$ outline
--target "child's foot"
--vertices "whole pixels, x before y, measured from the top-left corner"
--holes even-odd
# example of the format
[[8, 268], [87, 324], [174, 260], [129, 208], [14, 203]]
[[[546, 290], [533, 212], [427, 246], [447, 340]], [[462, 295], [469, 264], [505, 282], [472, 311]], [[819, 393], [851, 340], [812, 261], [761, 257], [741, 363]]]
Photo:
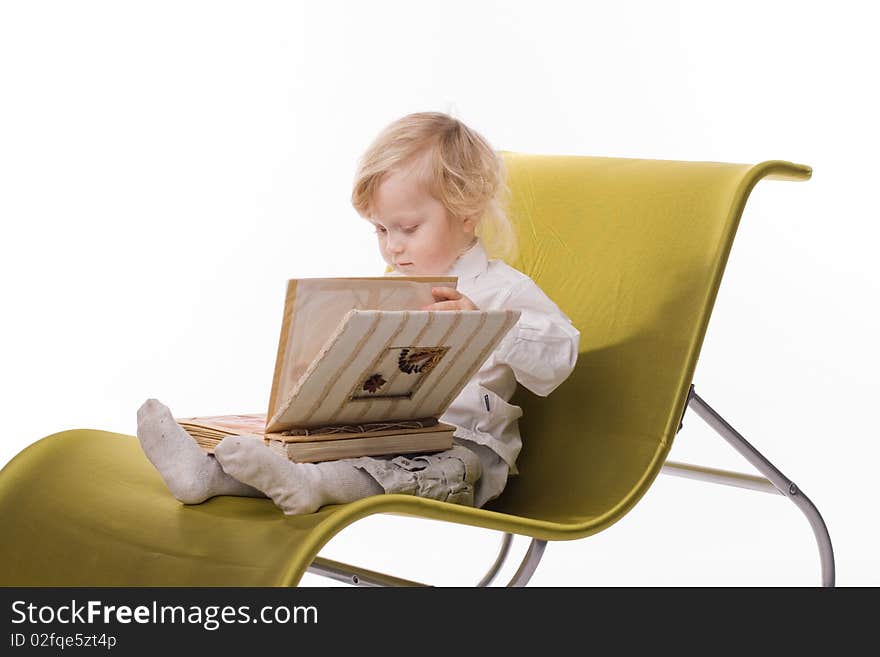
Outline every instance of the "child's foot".
[[144, 452], [156, 468], [175, 498], [186, 504], [197, 504], [217, 495], [229, 495], [263, 497], [261, 492], [238, 481], [223, 471], [216, 459], [205, 452], [173, 418], [168, 408], [155, 399], [148, 399], [137, 412], [137, 434]]
[[243, 436], [227, 436], [215, 447], [214, 454], [224, 470], [235, 478], [264, 492], [279, 507], [288, 515], [313, 513], [326, 501], [316, 465], [308, 463], [295, 463], [274, 452], [258, 438]]

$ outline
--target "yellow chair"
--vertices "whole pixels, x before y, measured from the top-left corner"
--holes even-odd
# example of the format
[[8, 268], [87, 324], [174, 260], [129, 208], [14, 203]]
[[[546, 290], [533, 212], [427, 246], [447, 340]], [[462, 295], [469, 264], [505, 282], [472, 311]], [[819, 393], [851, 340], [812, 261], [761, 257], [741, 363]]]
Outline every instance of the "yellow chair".
[[[581, 332], [579, 363], [569, 379], [546, 399], [519, 388], [513, 401], [525, 410], [520, 425], [525, 444], [518, 463], [520, 475], [511, 479], [503, 495], [482, 510], [404, 495], [380, 495], [298, 517], [284, 516], [268, 499], [220, 497], [189, 507], [174, 500], [132, 436], [87, 429], [65, 431], [44, 438], [24, 449], [0, 473], [0, 584], [67, 586], [287, 586], [297, 584], [305, 570], [356, 584], [407, 585], [414, 582], [317, 557], [324, 544], [349, 524], [374, 513], [401, 514], [458, 523], [504, 532], [501, 554], [479, 585], [491, 583], [505, 558], [512, 534], [532, 537], [531, 545], [510, 585], [524, 585], [535, 570], [547, 541], [581, 539], [607, 528], [635, 506], [660, 472], [787, 495], [806, 515], [818, 540], [823, 585], [834, 585], [834, 556], [825, 523], [809, 499], [694, 392], [692, 377], [738, 223], [750, 191], [760, 179], [806, 180], [811, 168], [777, 160], [755, 165], [505, 153], [512, 193], [511, 213], [520, 236], [521, 256], [511, 265], [529, 274], [572, 319]], [[689, 406], [764, 475], [757, 476], [665, 461]]]

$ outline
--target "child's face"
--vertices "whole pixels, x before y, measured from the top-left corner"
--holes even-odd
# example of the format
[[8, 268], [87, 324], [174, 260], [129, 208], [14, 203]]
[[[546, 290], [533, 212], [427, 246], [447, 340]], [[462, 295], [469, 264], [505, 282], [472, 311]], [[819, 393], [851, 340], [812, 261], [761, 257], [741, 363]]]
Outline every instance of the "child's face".
[[381, 253], [386, 262], [398, 272], [405, 275], [438, 275], [446, 273], [462, 252], [474, 240], [473, 223], [470, 219], [458, 219], [450, 217], [444, 206], [420, 185], [417, 171], [415, 167], [389, 173], [379, 186], [373, 200], [373, 217], [369, 219], [375, 226]]

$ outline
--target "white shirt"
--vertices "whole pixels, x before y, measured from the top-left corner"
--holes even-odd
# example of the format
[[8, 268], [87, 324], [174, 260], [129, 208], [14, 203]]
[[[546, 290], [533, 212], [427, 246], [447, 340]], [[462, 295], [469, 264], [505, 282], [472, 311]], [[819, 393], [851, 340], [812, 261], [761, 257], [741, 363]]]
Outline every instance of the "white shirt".
[[[456, 426], [455, 436], [487, 446], [505, 461], [511, 474], [517, 474], [515, 462], [522, 445], [517, 419], [523, 415], [521, 407], [507, 403], [515, 392], [517, 382], [539, 396], [547, 396], [571, 374], [577, 361], [580, 334], [571, 321], [531, 278], [498, 259], [488, 259], [480, 239], [463, 253], [444, 276], [458, 276], [457, 289], [482, 310], [503, 309], [520, 310], [521, 316], [439, 420]], [[403, 275], [397, 272], [389, 272], [385, 275]]]

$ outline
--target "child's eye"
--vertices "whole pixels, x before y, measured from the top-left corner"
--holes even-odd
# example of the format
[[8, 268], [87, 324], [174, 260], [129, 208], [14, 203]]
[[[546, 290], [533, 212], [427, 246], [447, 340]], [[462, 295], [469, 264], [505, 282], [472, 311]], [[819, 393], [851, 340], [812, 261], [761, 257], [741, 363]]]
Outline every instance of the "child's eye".
[[383, 234], [387, 231], [385, 229], [381, 227], [377, 227], [375, 231], [378, 234]]
[[419, 226], [420, 225], [414, 225], [416, 226], [409, 227], [404, 229], [404, 232], [411, 234], [415, 232]]

